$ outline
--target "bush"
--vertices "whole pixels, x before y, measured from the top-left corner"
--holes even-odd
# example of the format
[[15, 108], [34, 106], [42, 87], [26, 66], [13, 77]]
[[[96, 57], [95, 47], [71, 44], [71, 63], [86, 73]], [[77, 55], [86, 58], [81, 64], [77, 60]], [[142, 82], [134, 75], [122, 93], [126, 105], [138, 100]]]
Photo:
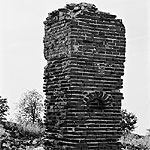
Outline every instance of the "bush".
[[137, 123], [137, 118], [133, 113], [129, 112], [128, 113], [126, 109], [122, 109], [121, 114], [122, 112], [122, 116], [121, 129], [123, 132], [123, 133], [127, 133], [131, 132], [136, 128], [135, 124]]
[[27, 124], [23, 123], [25, 124], [19, 124], [11, 122], [7, 122], [4, 124], [4, 128], [9, 131], [12, 137], [17, 138], [29, 139], [34, 138], [39, 138], [43, 136], [45, 128], [44, 130], [44, 127], [40, 126], [37, 124], [33, 124], [31, 123]]
[[131, 133], [129, 134], [124, 134], [124, 136], [122, 136], [121, 141], [123, 148], [125, 149], [127, 148], [129, 150], [135, 150], [133, 149], [142, 150], [150, 150], [150, 136], [148, 135], [144, 136], [140, 136], [135, 134], [131, 134]]
[[44, 127], [39, 126], [38, 123], [32, 124], [33, 123], [29, 123], [27, 124], [19, 125], [23, 128], [23, 132], [26, 133], [27, 133], [31, 136], [36, 137], [41, 137], [44, 133], [45, 130]]
[[16, 149], [16, 150], [21, 148], [24, 149], [33, 149], [33, 148], [41, 146], [43, 144], [43, 140], [42, 136], [44, 133], [44, 128], [39, 126], [35, 124], [21, 125], [11, 122], [5, 122], [4, 125], [0, 126], [0, 150], [5, 149]]

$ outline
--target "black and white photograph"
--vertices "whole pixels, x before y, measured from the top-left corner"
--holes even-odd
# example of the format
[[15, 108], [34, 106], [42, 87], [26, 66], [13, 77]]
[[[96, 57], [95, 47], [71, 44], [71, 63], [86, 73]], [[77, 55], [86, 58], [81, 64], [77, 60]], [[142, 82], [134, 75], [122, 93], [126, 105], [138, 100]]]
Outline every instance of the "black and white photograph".
[[150, 0], [57, 0], [53, 1], [49, 0], [1, 0], [0, 3], [0, 150], [150, 150]]

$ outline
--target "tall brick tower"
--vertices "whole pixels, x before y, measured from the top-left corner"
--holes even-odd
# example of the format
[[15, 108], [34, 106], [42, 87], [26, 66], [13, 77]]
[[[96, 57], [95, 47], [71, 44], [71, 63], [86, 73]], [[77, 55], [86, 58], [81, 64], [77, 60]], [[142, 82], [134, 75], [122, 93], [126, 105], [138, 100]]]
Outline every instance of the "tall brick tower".
[[46, 128], [45, 145], [46, 149], [59, 150], [73, 150], [71, 149], [80, 150], [107, 150], [111, 149], [118, 150], [120, 149], [118, 142], [121, 135], [120, 125], [121, 117], [121, 100], [123, 99], [123, 95], [120, 91], [123, 83], [121, 77], [124, 73], [125, 51], [125, 28], [120, 19], [116, 19], [116, 16], [111, 14], [98, 11], [95, 5], [84, 3], [78, 4], [70, 4], [65, 7], [49, 13], [45, 21], [44, 54], [47, 63], [44, 74], [44, 91], [46, 95], [45, 106], [45, 122]]

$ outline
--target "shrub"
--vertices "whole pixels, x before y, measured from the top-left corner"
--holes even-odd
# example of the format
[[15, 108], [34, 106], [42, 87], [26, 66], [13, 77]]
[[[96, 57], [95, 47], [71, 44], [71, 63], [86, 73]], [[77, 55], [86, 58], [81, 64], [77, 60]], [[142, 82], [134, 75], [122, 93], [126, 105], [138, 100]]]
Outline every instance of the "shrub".
[[29, 124], [23, 123], [25, 124], [19, 124], [11, 122], [6, 122], [4, 125], [6, 130], [9, 130], [11, 132], [11, 136], [15, 137], [16, 138], [24, 138], [28, 139], [33, 137], [37, 138], [36, 137], [38, 138], [43, 136], [44, 132], [45, 129], [37, 124], [27, 123]]
[[122, 112], [122, 117], [121, 128], [123, 132], [123, 133], [127, 133], [131, 132], [136, 128], [135, 124], [137, 123], [137, 118], [133, 113], [129, 112], [128, 113], [126, 109], [122, 109], [121, 114]]
[[124, 134], [121, 139], [121, 142], [123, 147], [128, 149], [131, 150], [135, 149], [140, 150], [150, 150], [150, 137], [149, 135], [143, 136], [135, 135], [137, 134], [133, 134], [129, 133], [131, 134]]
[[24, 124], [20, 126], [23, 128], [23, 132], [26, 133], [31, 136], [37, 137], [41, 137], [44, 133], [45, 130], [44, 127], [39, 126], [38, 123], [33, 124], [31, 123], [27, 123], [29, 124]]

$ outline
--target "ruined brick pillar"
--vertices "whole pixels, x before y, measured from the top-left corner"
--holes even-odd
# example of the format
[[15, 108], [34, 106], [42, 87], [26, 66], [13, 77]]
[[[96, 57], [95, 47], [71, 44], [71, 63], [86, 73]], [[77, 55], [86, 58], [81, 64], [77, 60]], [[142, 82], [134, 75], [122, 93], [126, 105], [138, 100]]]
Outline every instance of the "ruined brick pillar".
[[65, 7], [49, 13], [45, 21], [44, 54], [47, 63], [44, 74], [44, 91], [46, 95], [45, 106], [45, 124], [46, 128], [45, 145], [45, 149], [60, 150], [110, 150], [119, 150], [120, 148], [118, 141], [122, 133], [120, 128], [121, 114], [121, 100], [123, 99], [123, 95], [120, 91], [123, 84], [121, 77], [124, 73], [125, 51], [125, 28], [120, 19], [116, 19], [116, 16], [108, 13], [101, 12], [92, 4], [81, 3], [79, 4], [70, 4]]

